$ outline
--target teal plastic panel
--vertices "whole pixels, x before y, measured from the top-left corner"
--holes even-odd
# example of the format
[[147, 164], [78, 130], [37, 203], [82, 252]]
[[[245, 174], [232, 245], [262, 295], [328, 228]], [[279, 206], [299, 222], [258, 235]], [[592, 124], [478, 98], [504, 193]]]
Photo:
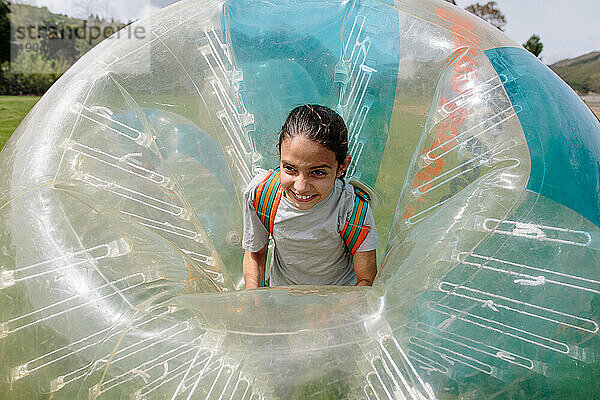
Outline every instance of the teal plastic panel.
[[591, 111], [572, 89], [544, 64], [529, 52], [521, 48], [499, 48], [485, 51], [503, 82], [509, 97], [517, 112], [527, 140], [531, 156], [531, 174], [528, 186], [529, 190], [545, 196], [576, 211], [600, 227], [600, 123]]
[[328, 2], [316, 1], [308, 7], [298, 8], [298, 2], [293, 0], [280, 1], [274, 10], [271, 2], [240, 0], [228, 0], [223, 9], [224, 21], [236, 64], [240, 68], [244, 79], [243, 102], [248, 111], [254, 115], [257, 129], [251, 136], [257, 153], [264, 157], [260, 163], [263, 167], [274, 167], [279, 158], [276, 146], [279, 131], [289, 111], [297, 105], [312, 103], [325, 105], [339, 112], [344, 118], [349, 129], [350, 143], [358, 143], [352, 157], [358, 165], [350, 170], [365, 183], [374, 185], [387, 139], [395, 95], [399, 56], [399, 28], [398, 11], [388, 4], [371, 0], [353, 2], [337, 1]]

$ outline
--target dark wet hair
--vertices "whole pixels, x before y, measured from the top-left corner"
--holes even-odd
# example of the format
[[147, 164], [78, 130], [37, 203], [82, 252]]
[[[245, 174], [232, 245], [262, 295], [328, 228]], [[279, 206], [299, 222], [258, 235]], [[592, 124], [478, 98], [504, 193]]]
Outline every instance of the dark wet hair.
[[336, 159], [339, 165], [343, 164], [348, 152], [348, 133], [347, 128], [341, 116], [330, 108], [319, 105], [307, 105], [296, 106], [289, 114], [285, 122], [280, 131], [279, 138], [278, 148], [281, 153], [281, 144], [285, 139], [292, 138], [297, 136], [312, 140], [320, 144], [335, 153]]

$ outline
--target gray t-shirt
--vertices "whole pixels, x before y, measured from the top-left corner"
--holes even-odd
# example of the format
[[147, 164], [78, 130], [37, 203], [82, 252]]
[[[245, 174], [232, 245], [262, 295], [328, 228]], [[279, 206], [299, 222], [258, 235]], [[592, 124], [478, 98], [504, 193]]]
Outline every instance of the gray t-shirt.
[[[280, 286], [304, 284], [309, 285], [354, 285], [356, 281], [351, 254], [347, 250], [339, 233], [352, 213], [355, 197], [353, 186], [340, 179], [336, 179], [333, 191], [327, 198], [308, 210], [299, 210], [283, 195], [274, 220], [273, 235], [275, 248], [271, 264], [270, 286]], [[243, 215], [244, 219], [243, 248], [251, 252], [256, 252], [263, 248], [269, 239], [269, 233], [258, 217], [253, 204], [257, 187], [266, 175], [267, 171], [259, 173], [249, 184], [244, 193]], [[357, 250], [358, 252], [375, 250], [379, 242], [370, 206], [365, 217], [365, 225], [370, 227], [368, 234]]]

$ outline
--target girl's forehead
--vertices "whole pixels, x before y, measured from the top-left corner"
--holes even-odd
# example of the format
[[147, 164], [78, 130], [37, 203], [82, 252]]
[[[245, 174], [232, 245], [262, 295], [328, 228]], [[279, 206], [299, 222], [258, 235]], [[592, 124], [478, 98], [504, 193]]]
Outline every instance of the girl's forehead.
[[281, 161], [300, 166], [327, 165], [334, 169], [337, 165], [336, 156], [334, 152], [316, 141], [300, 136], [296, 136], [292, 138], [287, 138], [282, 141], [281, 148]]

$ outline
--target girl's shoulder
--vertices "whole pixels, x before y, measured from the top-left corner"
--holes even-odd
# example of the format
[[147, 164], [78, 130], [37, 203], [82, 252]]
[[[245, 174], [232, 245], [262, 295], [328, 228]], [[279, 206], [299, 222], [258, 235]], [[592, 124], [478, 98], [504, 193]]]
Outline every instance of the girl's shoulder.
[[356, 197], [355, 188], [352, 184], [345, 180], [341, 179], [336, 179], [336, 186], [339, 187], [340, 192], [339, 201], [338, 201], [344, 213], [345, 212], [350, 212], [353, 210]]
[[369, 201], [371, 200], [370, 189], [367, 189], [366, 186], [355, 180], [349, 181], [342, 179], [337, 179], [335, 184], [339, 184], [341, 190], [345, 196], [354, 200], [357, 195], [366, 200]]
[[250, 197], [253, 197], [255, 192], [257, 188], [260, 184], [265, 178], [269, 172], [271, 170], [267, 170], [262, 168], [257, 168], [255, 172], [254, 176], [246, 186], [245, 190], [244, 191], [244, 195], [250, 195]]
[[338, 186], [344, 196], [353, 196], [354, 194], [354, 186], [350, 184], [347, 180], [339, 178], [337, 179], [336, 180], [336, 186]]
[[338, 201], [343, 204], [344, 211], [350, 212], [354, 209], [357, 198], [366, 202], [368, 208], [371, 208], [373, 200], [372, 190], [360, 182], [353, 180], [349, 181], [341, 179], [337, 179], [335, 184], [340, 186], [341, 194]]

